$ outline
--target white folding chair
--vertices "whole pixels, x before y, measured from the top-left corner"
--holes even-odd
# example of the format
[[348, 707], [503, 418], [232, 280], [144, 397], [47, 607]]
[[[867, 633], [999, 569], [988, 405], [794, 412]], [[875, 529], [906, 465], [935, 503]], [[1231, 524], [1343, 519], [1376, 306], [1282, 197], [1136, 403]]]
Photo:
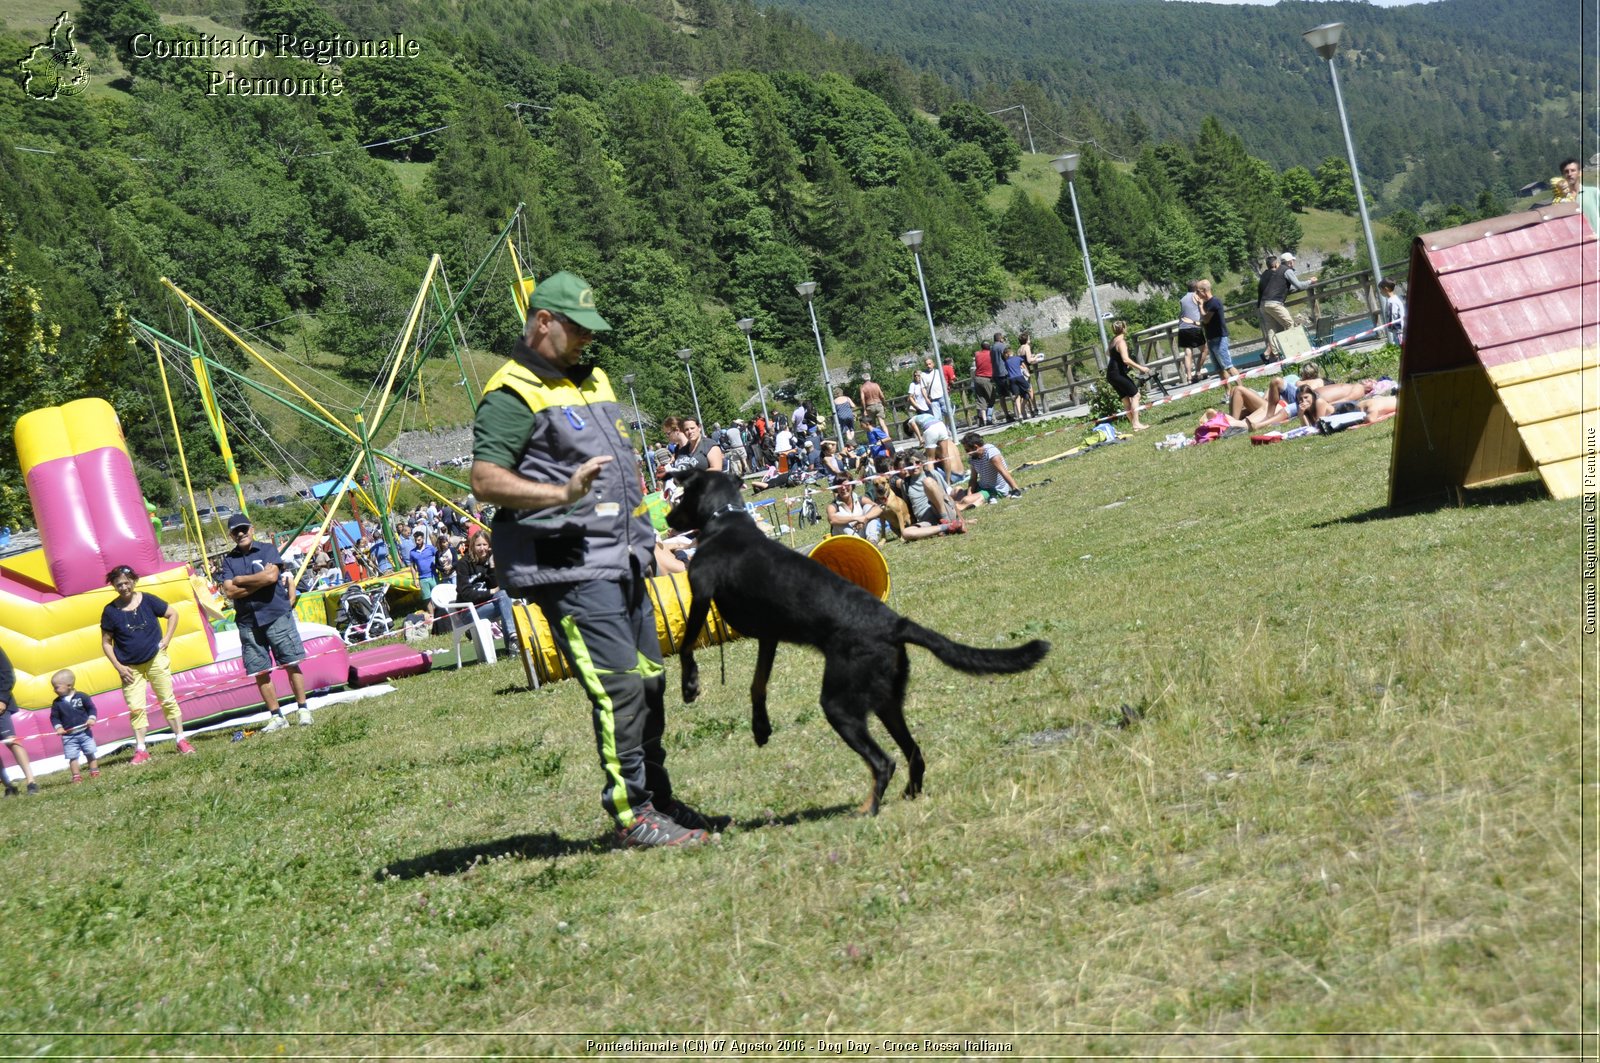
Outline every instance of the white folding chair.
[[429, 598], [437, 610], [447, 617], [451, 629], [457, 668], [462, 668], [461, 642], [464, 636], [470, 638], [477, 652], [479, 660], [486, 664], [495, 664], [497, 659], [492, 629], [489, 621], [480, 618], [472, 603], [462, 602], [458, 603], [456, 599], [456, 585], [452, 582], [444, 582], [436, 585]]

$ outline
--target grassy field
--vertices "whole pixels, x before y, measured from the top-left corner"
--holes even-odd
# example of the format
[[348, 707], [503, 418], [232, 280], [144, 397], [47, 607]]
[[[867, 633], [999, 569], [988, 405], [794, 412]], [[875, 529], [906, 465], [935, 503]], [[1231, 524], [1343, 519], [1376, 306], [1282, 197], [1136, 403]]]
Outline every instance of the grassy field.
[[[1579, 907], [1594, 867], [1581, 853], [1580, 811], [1594, 816], [1595, 778], [1580, 756], [1580, 711], [1577, 503], [1553, 503], [1529, 483], [1475, 493], [1467, 506], [1388, 513], [1389, 425], [1261, 449], [1238, 439], [1171, 454], [1148, 442], [1194, 424], [1196, 403], [1149, 412], [1155, 430], [1126, 444], [1021, 470], [1026, 497], [980, 512], [969, 535], [887, 548], [895, 607], [977, 646], [1047, 636], [1055, 650], [1035, 672], [1004, 679], [965, 678], [916, 650], [907, 716], [930, 761], [925, 798], [858, 819], [866, 774], [818, 712], [819, 659], [795, 648], [780, 652], [772, 686], [773, 742], [756, 750], [746, 730], [753, 645], [727, 646], [725, 686], [707, 650], [702, 701], [682, 708], [669, 661], [671, 763], [685, 798], [736, 818], [717, 846], [676, 854], [613, 851], [600, 813], [586, 700], [571, 682], [526, 693], [514, 662], [408, 679], [384, 698], [328, 708], [313, 727], [238, 743], [208, 737], [191, 760], [163, 751], [137, 771], [119, 753], [92, 786], [47, 779], [41, 797], [8, 801], [0, 858], [8, 872], [0, 1008], [11, 1054], [420, 1055], [523, 1053], [620, 1056], [586, 1043], [590, 1035], [779, 1036], [853, 1038], [881, 1057], [908, 1055], [883, 1038], [976, 1032], [1016, 1054], [1553, 1055], [1577, 1051], [1576, 1028], [1596, 1022], [1578, 949], [1594, 932]], [[1014, 467], [1059, 455], [1082, 433], [1076, 428], [1006, 442]], [[1119, 729], [1124, 704], [1144, 719]]]

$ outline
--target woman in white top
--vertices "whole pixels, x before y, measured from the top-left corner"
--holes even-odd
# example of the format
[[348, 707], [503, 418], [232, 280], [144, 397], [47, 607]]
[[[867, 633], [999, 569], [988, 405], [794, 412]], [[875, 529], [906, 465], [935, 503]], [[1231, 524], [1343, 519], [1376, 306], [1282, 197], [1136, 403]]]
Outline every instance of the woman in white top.
[[882, 510], [878, 505], [855, 494], [853, 486], [847, 481], [837, 484], [827, 509], [827, 517], [832, 535], [848, 535], [878, 542], [882, 534]]

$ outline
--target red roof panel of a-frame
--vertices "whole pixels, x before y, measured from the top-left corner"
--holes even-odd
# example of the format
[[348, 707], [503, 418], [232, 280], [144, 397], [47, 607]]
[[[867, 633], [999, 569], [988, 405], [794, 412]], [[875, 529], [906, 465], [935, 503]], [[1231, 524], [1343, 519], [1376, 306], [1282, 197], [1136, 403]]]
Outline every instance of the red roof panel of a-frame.
[[1597, 314], [1600, 310], [1600, 271], [1597, 267], [1595, 235], [1575, 208], [1552, 207], [1539, 214], [1524, 212], [1419, 237], [1444, 294], [1481, 363], [1487, 367], [1515, 362], [1596, 342]]

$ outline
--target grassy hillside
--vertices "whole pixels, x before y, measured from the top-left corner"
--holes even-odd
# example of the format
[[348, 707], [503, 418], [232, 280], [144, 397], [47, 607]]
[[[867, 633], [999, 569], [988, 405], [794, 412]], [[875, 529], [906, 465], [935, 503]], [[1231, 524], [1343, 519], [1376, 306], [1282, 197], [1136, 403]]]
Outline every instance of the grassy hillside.
[[1036, 672], [995, 680], [959, 676], [915, 650], [907, 719], [930, 760], [926, 796], [856, 819], [866, 773], [819, 716], [816, 655], [784, 648], [772, 680], [773, 742], [756, 750], [746, 732], [753, 645], [727, 646], [727, 685], [704, 652], [704, 700], [683, 708], [670, 661], [668, 744], [685, 797], [736, 820], [719, 844], [694, 853], [618, 853], [606, 841], [585, 699], [570, 681], [527, 693], [515, 662], [403, 680], [394, 695], [320, 711], [314, 726], [235, 743], [210, 735], [191, 759], [162, 750], [142, 769], [109, 755], [102, 779], [76, 787], [53, 775], [39, 797], [9, 801], [0, 857], [12, 875], [0, 961], [0, 1026], [16, 1054], [420, 1055], [567, 1054], [624, 1059], [592, 1035], [854, 1037], [885, 1058], [906, 1056], [884, 1037], [976, 1033], [1007, 1046], [966, 1055], [1571, 1055], [1592, 1013], [1581, 994], [1578, 894], [1592, 884], [1579, 818], [1596, 816], [1594, 779], [1579, 757], [1579, 728], [1594, 726], [1574, 668], [1578, 503], [1553, 503], [1525, 485], [1469, 494], [1466, 506], [1385, 511], [1390, 426], [1265, 448], [1235, 439], [1176, 453], [1155, 452], [1148, 440], [1193, 427], [1199, 403], [1149, 413], [1155, 430], [1133, 442], [1051, 463], [1082, 431], [1003, 441], [1027, 495], [980, 512], [969, 534], [887, 549], [895, 608], [977, 646], [1046, 636], [1055, 650]]

